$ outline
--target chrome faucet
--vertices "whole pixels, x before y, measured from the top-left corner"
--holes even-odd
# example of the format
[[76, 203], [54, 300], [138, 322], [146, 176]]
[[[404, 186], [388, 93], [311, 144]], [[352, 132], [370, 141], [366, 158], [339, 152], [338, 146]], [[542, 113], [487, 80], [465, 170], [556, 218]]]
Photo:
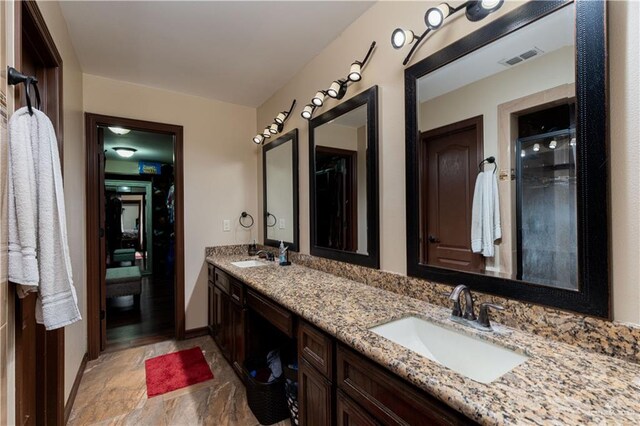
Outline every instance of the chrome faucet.
[[[456, 286], [448, 298], [453, 301], [454, 305], [452, 313], [452, 316], [466, 319], [472, 321], [476, 319], [474, 311], [474, 304], [471, 292], [469, 288], [465, 285], [461, 284], [461, 285]], [[460, 299], [462, 294], [464, 294], [465, 300], [465, 308], [463, 315], [461, 311]]]
[[[474, 301], [470, 289], [465, 285], [457, 285], [448, 298], [453, 301], [453, 309], [451, 315], [451, 319], [456, 322], [464, 324], [483, 331], [491, 331], [492, 329], [489, 318], [489, 308], [500, 310], [505, 309], [500, 305], [489, 303], [480, 303], [479, 314], [477, 320], [474, 311]], [[464, 314], [462, 313], [461, 304], [461, 297], [463, 293], [465, 298]]]
[[269, 251], [265, 250], [259, 250], [254, 254], [261, 258], [266, 258], [266, 260], [270, 260], [271, 261], [275, 260], [275, 255]]

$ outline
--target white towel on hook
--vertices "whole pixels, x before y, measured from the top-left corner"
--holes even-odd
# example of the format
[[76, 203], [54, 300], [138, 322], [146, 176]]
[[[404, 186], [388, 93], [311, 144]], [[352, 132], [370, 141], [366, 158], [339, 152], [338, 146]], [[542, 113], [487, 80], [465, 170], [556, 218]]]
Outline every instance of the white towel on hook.
[[501, 238], [500, 208], [499, 203], [499, 197], [495, 173], [491, 172], [480, 172], [477, 178], [474, 193], [472, 208], [471, 245], [473, 253], [480, 253], [485, 257], [494, 257], [494, 242]]
[[53, 330], [73, 323], [81, 319], [73, 282], [66, 228], [66, 220], [61, 169], [56, 134], [46, 114], [34, 108], [32, 116], [24, 106], [14, 113], [9, 122], [9, 279], [17, 284], [19, 298], [31, 292], [39, 292], [36, 307], [36, 321], [45, 325], [46, 330]]

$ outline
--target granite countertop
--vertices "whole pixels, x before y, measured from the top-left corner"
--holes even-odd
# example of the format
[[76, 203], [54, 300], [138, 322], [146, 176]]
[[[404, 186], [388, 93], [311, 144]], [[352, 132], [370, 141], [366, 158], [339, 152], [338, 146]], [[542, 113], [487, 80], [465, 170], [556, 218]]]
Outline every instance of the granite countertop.
[[[471, 418], [483, 424], [640, 424], [640, 365], [585, 351], [570, 345], [553, 341], [494, 323], [495, 332], [487, 333], [454, 323], [449, 319], [450, 309], [438, 306], [298, 265], [281, 267], [274, 263], [268, 266], [245, 268], [235, 267], [231, 262], [252, 259], [247, 255], [207, 256], [207, 262], [219, 267], [335, 337], [339, 340]], [[506, 347], [529, 356], [527, 361], [489, 384], [479, 383], [369, 331], [370, 327], [410, 315], [416, 316]]]

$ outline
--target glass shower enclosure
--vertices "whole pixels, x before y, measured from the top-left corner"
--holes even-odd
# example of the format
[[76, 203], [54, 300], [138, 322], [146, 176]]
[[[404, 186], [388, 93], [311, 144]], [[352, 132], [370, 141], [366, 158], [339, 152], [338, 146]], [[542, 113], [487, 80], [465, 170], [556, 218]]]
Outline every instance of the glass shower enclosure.
[[517, 231], [517, 278], [525, 281], [560, 288], [578, 290], [577, 268], [576, 177], [576, 147], [575, 128], [562, 130], [520, 138], [517, 142], [516, 183], [517, 199], [516, 203]]

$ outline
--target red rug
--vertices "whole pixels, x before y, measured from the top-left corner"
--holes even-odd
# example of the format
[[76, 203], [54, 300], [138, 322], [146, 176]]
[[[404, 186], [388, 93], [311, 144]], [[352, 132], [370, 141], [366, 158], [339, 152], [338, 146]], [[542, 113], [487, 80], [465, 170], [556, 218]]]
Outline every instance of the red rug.
[[152, 397], [208, 380], [214, 377], [199, 346], [189, 349], [167, 354], [149, 359], [145, 361], [147, 392], [148, 397]]

